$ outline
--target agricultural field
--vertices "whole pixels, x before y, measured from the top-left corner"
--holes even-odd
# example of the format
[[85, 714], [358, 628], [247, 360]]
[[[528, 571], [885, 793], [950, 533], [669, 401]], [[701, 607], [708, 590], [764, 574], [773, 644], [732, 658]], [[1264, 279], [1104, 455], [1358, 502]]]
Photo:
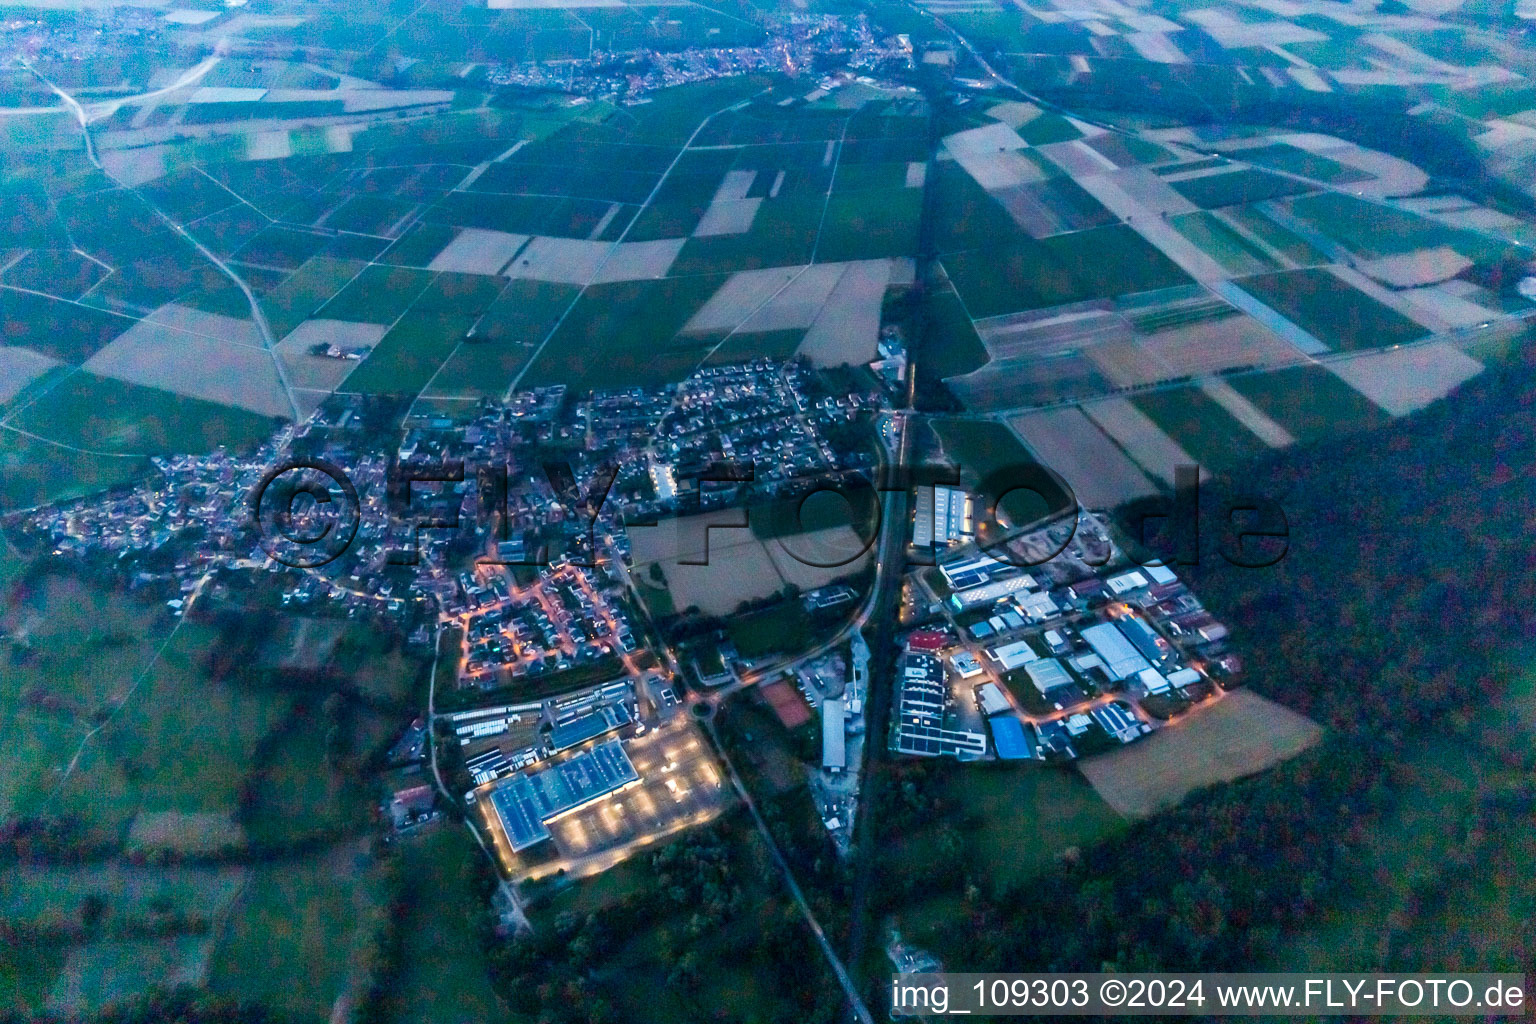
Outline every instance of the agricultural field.
[[1199, 387], [1185, 386], [1173, 389], [1145, 392], [1134, 397], [1131, 402], [1201, 466], [1216, 471], [1228, 470], [1241, 465], [1262, 453], [1264, 446], [1239, 419]]
[[[230, 640], [212, 621], [171, 616], [161, 601], [108, 589], [89, 578], [7, 564], [4, 608], [0, 615], [8, 671], [0, 691], [0, 717], [13, 770], [0, 790], [0, 821], [52, 829], [66, 849], [91, 852], [17, 868], [0, 883], [0, 924], [31, 950], [0, 973], [8, 1004], [65, 1014], [86, 1013], [157, 986], [210, 987], [246, 998], [278, 996], [268, 967], [239, 981], [232, 963], [250, 963], [248, 950], [220, 959], [225, 928], [272, 930], [278, 924], [245, 925], [247, 915], [270, 916], [278, 910], [253, 908], [282, 877], [281, 913], [300, 916], [306, 929], [352, 930], [367, 919], [367, 895], [327, 896], [327, 887], [349, 887], [370, 870], [364, 850], [317, 863], [307, 881], [303, 862], [247, 863], [249, 850], [282, 851], [318, 841], [341, 842], [370, 830], [374, 790], [360, 772], [365, 758], [388, 742], [398, 722], [359, 705], [343, 705], [338, 749], [317, 698], [273, 689], [260, 672], [233, 676], [220, 659]], [[415, 685], [416, 671], [373, 639], [355, 671], [378, 676], [379, 699], [399, 699]], [[303, 995], [291, 980], [281, 983], [293, 1012], [326, 1016], [336, 993]], [[336, 633], [335, 658], [360, 641], [357, 625], [347, 624]], [[217, 857], [211, 866], [165, 866], [163, 859]], [[288, 950], [284, 962], [324, 959]], [[295, 974], [308, 984], [314, 973], [306, 966]], [[291, 636], [315, 635], [298, 622]]]
[[373, 940], [385, 917], [380, 871], [362, 843], [352, 842], [329, 848], [297, 862], [258, 865], [217, 933], [208, 968], [208, 987], [213, 993], [237, 999], [256, 1000], [293, 1016], [311, 1019], [328, 1017], [337, 1001], [357, 998]]
[[1231, 387], [1300, 440], [1314, 440], [1333, 432], [1341, 433], [1378, 427], [1388, 421], [1386, 414], [1376, 405], [1321, 366], [1309, 364], [1263, 374], [1237, 375], [1230, 380]]
[[[126, 101], [96, 134], [106, 171], [82, 170], [60, 179], [29, 171], [5, 195], [7, 217], [32, 220], [0, 274], [0, 308], [10, 328], [0, 382], [9, 496], [21, 505], [82, 492], [138, 472], [137, 456], [248, 444], [272, 432], [274, 421], [309, 415], [332, 391], [446, 399], [498, 396], [517, 384], [563, 383], [579, 388], [679, 380], [707, 361], [799, 353], [825, 366], [871, 359], [886, 293], [910, 281], [926, 156], [926, 111], [914, 91], [857, 87], [827, 105], [778, 106], [760, 77], [680, 87], [633, 111], [539, 101], [505, 110], [470, 104], [451, 91], [360, 85], [279, 61], [239, 77], [213, 61], [196, 71], [212, 82], [186, 106], [186, 135], [145, 135], [175, 110]], [[763, 327], [746, 307], [720, 332], [689, 333], [684, 326], [736, 272], [834, 267], [830, 291], [783, 326]], [[80, 466], [59, 472], [69, 450], [79, 450]]]
[[730, 616], [741, 603], [771, 597], [790, 585], [808, 591], [839, 577], [856, 573], [868, 564], [870, 547], [844, 516], [841, 522], [782, 537], [756, 524], [767, 513], [764, 509], [754, 508], [663, 520], [655, 526], [630, 528], [634, 552], [630, 571], [653, 615], [662, 616], [692, 608], [707, 616]]
[[1334, 273], [1325, 269], [1307, 269], [1246, 278], [1238, 283], [1244, 291], [1331, 349], [1338, 351], [1388, 347], [1419, 339], [1429, 333], [1421, 325], [1347, 283]]
[[1213, 703], [1190, 712], [1184, 718], [1131, 745], [1082, 761], [1077, 768], [1106, 802], [1128, 818], [1142, 818], [1179, 801], [1196, 789], [1254, 774], [1304, 751], [1321, 738], [1321, 727], [1293, 711], [1241, 688], [1225, 695]]

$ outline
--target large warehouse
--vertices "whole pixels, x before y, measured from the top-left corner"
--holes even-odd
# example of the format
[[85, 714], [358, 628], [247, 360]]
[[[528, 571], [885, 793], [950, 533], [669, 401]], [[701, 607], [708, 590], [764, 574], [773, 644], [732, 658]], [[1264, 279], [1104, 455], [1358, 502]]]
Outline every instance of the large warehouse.
[[489, 796], [512, 850], [518, 852], [550, 838], [549, 821], [638, 781], [640, 777], [618, 739], [604, 742], [565, 761], [538, 772], [518, 773], [494, 788]]

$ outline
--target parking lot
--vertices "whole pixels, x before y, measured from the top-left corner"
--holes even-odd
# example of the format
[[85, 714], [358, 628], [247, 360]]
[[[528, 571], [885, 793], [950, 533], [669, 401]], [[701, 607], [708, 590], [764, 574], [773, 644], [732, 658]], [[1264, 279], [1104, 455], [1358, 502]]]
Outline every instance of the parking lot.
[[560, 857], [558, 861], [539, 866], [539, 874], [562, 867], [580, 874], [579, 863], [714, 817], [726, 803], [726, 781], [696, 724], [681, 715], [625, 742], [625, 748], [641, 779], [629, 787], [547, 823]]

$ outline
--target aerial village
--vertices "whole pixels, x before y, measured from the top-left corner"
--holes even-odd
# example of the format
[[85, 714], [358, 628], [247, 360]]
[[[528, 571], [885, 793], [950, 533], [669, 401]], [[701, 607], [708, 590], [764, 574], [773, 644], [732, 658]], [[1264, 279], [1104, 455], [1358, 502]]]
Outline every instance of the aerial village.
[[[135, 565], [134, 586], [175, 588], [168, 602], [178, 615], [206, 582], [227, 593], [230, 569], [268, 569], [286, 610], [321, 604], [352, 617], [388, 622], [435, 658], [430, 707], [395, 743], [385, 817], [400, 835], [439, 820], [445, 798], [463, 797], [505, 876], [523, 881], [594, 874], [673, 833], [713, 818], [732, 802], [727, 772], [698, 717], [750, 688], [789, 731], [820, 721], [820, 762], [808, 775], [814, 803], [836, 846], [847, 854], [858, 809], [872, 654], [863, 631], [871, 579], [796, 564], [766, 538], [753, 538], [775, 592], [729, 589], [717, 621], [753, 619], [763, 602], [826, 625], [805, 648], [768, 654], [739, 648], [730, 629], [675, 644], [655, 623], [698, 608], [688, 571], [738, 583], [746, 549], [701, 526], [702, 564], [690, 567], [688, 540], [676, 536], [670, 560], [657, 558], [647, 525], [751, 507], [843, 473], [868, 471], [875, 457], [848, 441], [848, 424], [881, 410], [878, 366], [864, 388], [829, 394], [798, 363], [758, 362], [706, 368], [679, 386], [597, 393], [575, 402], [558, 386], [486, 404], [467, 422], [432, 413], [409, 416], [394, 450], [369, 447], [366, 404], [340, 399], [250, 455], [174, 456], [153, 481], [102, 500], [46, 507], [31, 514], [26, 529], [64, 554], [106, 553]], [[1242, 676], [1223, 629], [1167, 566], [1132, 564], [1094, 513], [1078, 509], [996, 544], [977, 543], [983, 498], [954, 486], [919, 487], [905, 542], [921, 566], [902, 580], [902, 624], [887, 749], [896, 756], [1062, 763], [1136, 741], [1195, 704], [1216, 699]], [[356, 490], [357, 540], [341, 559], [294, 569], [226, 510], [269, 466], [297, 453], [344, 465]], [[507, 467], [487, 501], [487, 476], [463, 465], [475, 460]], [[551, 448], [567, 459], [562, 472], [549, 472]], [[406, 466], [407, 494], [390, 488]], [[709, 566], [710, 536], [722, 558]]]

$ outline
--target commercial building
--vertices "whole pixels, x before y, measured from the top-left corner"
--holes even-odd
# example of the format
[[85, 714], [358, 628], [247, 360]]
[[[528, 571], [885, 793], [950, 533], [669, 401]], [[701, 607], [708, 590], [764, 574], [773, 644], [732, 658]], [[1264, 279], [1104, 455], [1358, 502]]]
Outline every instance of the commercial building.
[[1081, 629], [1081, 635], [1103, 662], [1106, 670], [1112, 680], [1119, 681], [1138, 675], [1142, 670], [1152, 667], [1115, 623], [1105, 622]]
[[917, 488], [917, 502], [914, 520], [914, 544], [918, 546], [943, 546], [973, 535], [973, 501], [963, 490], [942, 486]]
[[551, 752], [558, 752], [573, 747], [631, 724], [632, 718], [627, 708], [622, 703], [600, 707], [589, 713], [577, 716], [562, 724], [556, 725], [550, 733], [549, 748]]
[[836, 772], [842, 771], [846, 766], [845, 737], [845, 708], [842, 699], [828, 699], [821, 703], [822, 721], [822, 736], [823, 768]]
[[512, 850], [517, 852], [551, 838], [547, 826], [550, 821], [639, 781], [639, 776], [619, 740], [606, 741], [569, 759], [541, 771], [520, 773], [497, 785], [490, 794], [491, 803]]
[[1039, 660], [1039, 656], [1026, 640], [1019, 640], [990, 649], [987, 654], [998, 666], [1001, 671], [1010, 671], [1028, 663]]
[[983, 672], [983, 666], [971, 651], [962, 651], [951, 657], [951, 663], [959, 676], [963, 679], [969, 679]]
[[1042, 697], [1049, 697], [1051, 692], [1062, 687], [1073, 685], [1075, 679], [1057, 659], [1039, 659], [1025, 665], [1024, 670]]
[[947, 728], [945, 723], [946, 689], [942, 663], [930, 655], [909, 650], [903, 660], [896, 722], [891, 736], [891, 746], [896, 752], [919, 756], [952, 756], [962, 759], [978, 758], [986, 754], [985, 734]]

